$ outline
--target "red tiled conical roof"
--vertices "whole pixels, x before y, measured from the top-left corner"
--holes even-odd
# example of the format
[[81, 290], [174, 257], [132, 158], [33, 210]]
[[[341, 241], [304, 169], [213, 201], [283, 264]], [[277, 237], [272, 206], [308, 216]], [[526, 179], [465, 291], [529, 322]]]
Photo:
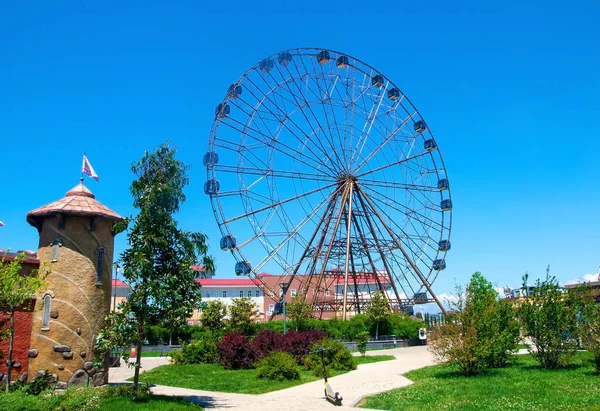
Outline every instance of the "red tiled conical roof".
[[124, 218], [105, 206], [95, 199], [95, 195], [84, 185], [82, 179], [79, 184], [67, 192], [65, 197], [54, 202], [31, 211], [27, 215], [27, 221], [34, 226], [38, 226], [40, 220], [50, 215], [59, 214], [85, 216], [95, 216], [115, 220], [121, 220]]

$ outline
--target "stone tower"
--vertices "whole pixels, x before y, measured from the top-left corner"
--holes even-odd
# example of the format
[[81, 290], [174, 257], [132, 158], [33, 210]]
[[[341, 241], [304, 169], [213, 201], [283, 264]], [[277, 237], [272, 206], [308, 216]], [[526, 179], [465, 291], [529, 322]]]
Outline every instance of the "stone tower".
[[[57, 388], [89, 383], [99, 386], [108, 380], [106, 359], [94, 358], [94, 343], [99, 330], [103, 327], [105, 317], [110, 311], [111, 282], [114, 246], [114, 223], [123, 218], [96, 200], [94, 194], [83, 185], [83, 178], [80, 183], [68, 192], [64, 198], [27, 213], [27, 221], [38, 230], [40, 238], [37, 256], [41, 263], [40, 271], [47, 270], [47, 285], [39, 296], [33, 313], [28, 372], [29, 381], [47, 369], [58, 381]], [[104, 361], [104, 370], [92, 364], [96, 361]]]

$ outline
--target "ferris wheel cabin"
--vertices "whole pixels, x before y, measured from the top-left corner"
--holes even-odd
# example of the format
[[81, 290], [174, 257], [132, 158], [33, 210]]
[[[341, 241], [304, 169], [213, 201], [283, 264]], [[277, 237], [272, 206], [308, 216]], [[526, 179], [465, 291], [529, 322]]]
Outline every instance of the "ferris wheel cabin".
[[414, 123], [414, 129], [417, 133], [421, 133], [425, 131], [427, 128], [426, 123], [422, 120], [420, 120]]
[[438, 180], [437, 186], [440, 191], [443, 191], [449, 189], [449, 183], [448, 179], [442, 179]]
[[448, 211], [452, 209], [452, 203], [450, 199], [446, 199], [441, 201], [440, 206], [443, 212], [444, 211]]
[[341, 69], [345, 69], [349, 64], [349, 60], [347, 56], [339, 56], [336, 62], [337, 67]]
[[424, 142], [424, 149], [429, 152], [434, 151], [437, 147], [435, 140], [431, 139], [429, 139]]
[[439, 271], [443, 270], [446, 268], [446, 264], [445, 259], [438, 259], [433, 261], [433, 268], [434, 270]]
[[236, 263], [235, 268], [235, 274], [239, 276], [245, 275], [249, 275], [251, 272], [251, 266], [249, 262], [245, 261], [241, 261]]
[[451, 246], [450, 240], [442, 240], [438, 242], [438, 250], [441, 251], [446, 251], [450, 250]]
[[317, 60], [319, 64], [326, 64], [330, 59], [330, 55], [328, 51], [326, 50], [322, 51], [317, 54]]
[[210, 195], [214, 195], [218, 193], [220, 186], [219, 182], [218, 181], [214, 179], [209, 179], [211, 180], [206, 181], [204, 185], [204, 190], [205, 194]]
[[218, 162], [218, 155], [215, 151], [211, 151], [206, 153], [203, 157], [203, 163], [205, 167], [209, 168], [213, 168]]
[[226, 251], [231, 251], [235, 249], [237, 244], [236, 242], [236, 238], [235, 237], [230, 235], [226, 235], [221, 238], [220, 242], [220, 246], [221, 250]]

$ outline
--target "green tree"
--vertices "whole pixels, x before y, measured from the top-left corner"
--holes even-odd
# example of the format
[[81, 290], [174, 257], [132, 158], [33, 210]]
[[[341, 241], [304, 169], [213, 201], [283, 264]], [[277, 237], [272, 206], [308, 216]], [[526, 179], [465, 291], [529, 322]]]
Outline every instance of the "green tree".
[[376, 327], [376, 331], [375, 336], [378, 341], [379, 329], [379, 324], [386, 316], [390, 314], [390, 308], [386, 297], [382, 291], [378, 291], [371, 295], [370, 304], [366, 309], [365, 312], [370, 319], [375, 323]]
[[103, 354], [109, 352], [114, 353], [116, 357], [120, 357], [127, 363], [130, 356], [130, 352], [129, 348], [136, 343], [137, 335], [137, 324], [123, 312], [117, 311], [106, 316], [105, 321], [105, 325], [99, 332], [96, 339], [95, 350], [99, 355], [95, 358], [101, 358]]
[[304, 294], [299, 293], [288, 303], [286, 303], [286, 314], [295, 324], [296, 331], [303, 328], [307, 321], [312, 318], [313, 313], [312, 306], [306, 302]]
[[227, 307], [222, 301], [218, 300], [213, 300], [203, 305], [201, 313], [200, 320], [203, 328], [213, 331], [218, 331], [222, 329], [224, 325], [223, 320], [227, 313]]
[[258, 312], [252, 299], [247, 297], [243, 297], [241, 298], [234, 298], [231, 305], [228, 307], [229, 321], [229, 327], [234, 330], [238, 330], [245, 334], [249, 333], [251, 327], [254, 319]]
[[600, 305], [596, 304], [592, 289], [589, 283], [579, 284], [575, 289], [570, 290], [570, 301], [578, 306], [578, 313], [579, 317], [578, 326], [578, 334], [584, 348], [594, 355], [594, 365], [598, 374], [600, 374]]
[[459, 286], [456, 292], [459, 301], [451, 304], [451, 310], [443, 325], [434, 327], [431, 337], [430, 349], [439, 360], [459, 366], [463, 374], [468, 375], [476, 374], [490, 367], [497, 367], [506, 365], [513, 356], [518, 346], [519, 336], [519, 326], [513, 306], [505, 301], [499, 301], [498, 295], [493, 286], [480, 272], [476, 272], [472, 276], [464, 294]]
[[45, 285], [45, 275], [39, 275], [38, 270], [34, 270], [30, 275], [21, 275], [22, 266], [25, 260], [24, 254], [20, 254], [11, 261], [6, 261], [4, 256], [0, 261], [0, 312], [8, 315], [10, 325], [8, 331], [9, 346], [8, 357], [6, 361], [7, 367], [7, 374], [6, 391], [10, 391], [11, 377], [13, 362], [14, 330], [15, 323], [14, 318], [16, 309], [28, 300], [32, 299], [37, 291]]
[[175, 159], [175, 150], [167, 144], [163, 144], [153, 153], [146, 152], [140, 161], [132, 165], [132, 170], [136, 177], [131, 186], [134, 207], [140, 212], [129, 221], [128, 248], [121, 254], [121, 264], [124, 276], [131, 286], [132, 291], [124, 307], [126, 313], [134, 319], [137, 324], [137, 350], [134, 379], [133, 398], [137, 399], [138, 391], [140, 362], [146, 326], [168, 322], [173, 329], [184, 323], [200, 305], [200, 285], [192, 268], [194, 264], [199, 262], [210, 271], [214, 271], [213, 259], [208, 255], [207, 237], [202, 233], [185, 231], [179, 228], [174, 217], [186, 199], [183, 189], [188, 183], [187, 166]]
[[364, 357], [366, 353], [367, 347], [369, 341], [370, 335], [369, 333], [365, 331], [357, 335], [356, 339], [357, 343], [357, 348], [360, 353]]
[[[519, 308], [519, 315], [526, 333], [532, 339], [531, 355], [536, 358], [542, 367], [552, 369], [567, 365], [577, 348], [575, 336], [577, 331], [577, 314], [580, 306], [572, 301], [569, 294], [564, 293], [555, 277], [550, 277], [543, 281], [538, 280], [532, 294], [523, 300]], [[523, 289], [526, 290], [527, 274], [523, 278]]]

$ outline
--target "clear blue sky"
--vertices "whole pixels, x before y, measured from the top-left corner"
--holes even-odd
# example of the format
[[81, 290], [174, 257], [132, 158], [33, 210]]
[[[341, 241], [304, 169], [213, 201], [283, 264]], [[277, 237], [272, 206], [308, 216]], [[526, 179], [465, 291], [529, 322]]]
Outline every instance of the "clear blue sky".
[[[330, 48], [351, 54], [382, 71], [402, 88], [427, 120], [439, 144], [452, 185], [454, 208], [451, 252], [447, 256], [448, 266], [433, 287], [439, 294], [452, 291], [455, 282], [462, 283], [477, 269], [498, 285], [520, 285], [520, 276], [527, 270], [533, 277], [544, 276], [547, 264], [562, 282], [596, 272], [600, 259], [598, 236], [600, 229], [600, 169], [598, 162], [600, 143], [600, 25], [600, 7], [597, 2], [502, 2], [494, 7], [479, 1], [310, 2], [294, 5], [289, 2], [107, 2], [22, 2], [5, 2], [0, 13], [0, 175], [4, 184], [0, 196], [0, 248], [36, 249], [38, 232], [24, 221], [26, 212], [60, 198], [79, 181], [82, 151], [86, 151], [102, 182], [85, 181], [100, 201], [125, 216], [133, 213], [128, 188], [132, 178], [130, 164], [168, 138], [177, 147], [181, 159], [192, 165], [188, 201], [179, 217], [183, 227], [208, 232], [221, 277], [233, 276], [233, 260], [218, 248], [219, 233], [207, 198], [202, 191], [205, 175], [202, 160], [216, 104], [222, 99], [227, 86], [261, 58], [283, 49], [308, 46]], [[125, 247], [125, 235], [117, 237], [117, 253]]]

